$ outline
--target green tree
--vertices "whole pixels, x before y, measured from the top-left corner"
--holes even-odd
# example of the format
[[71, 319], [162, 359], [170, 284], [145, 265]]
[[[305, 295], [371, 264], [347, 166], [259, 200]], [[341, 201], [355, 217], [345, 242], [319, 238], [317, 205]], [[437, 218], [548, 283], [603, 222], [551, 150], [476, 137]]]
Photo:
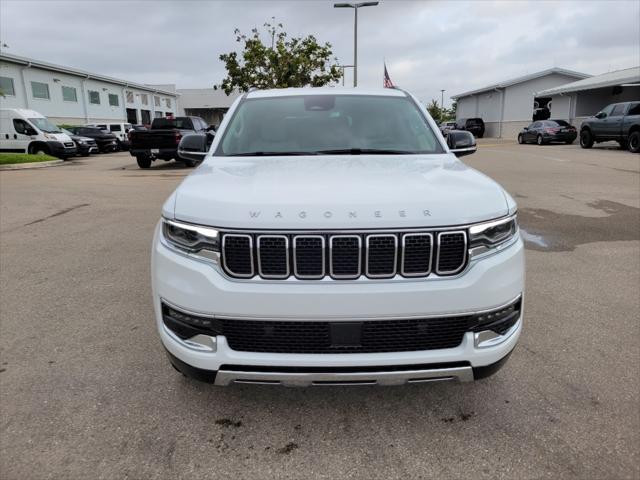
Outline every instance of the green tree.
[[441, 122], [443, 118], [443, 110], [436, 99], [432, 99], [432, 101], [428, 104], [426, 108], [429, 113], [432, 117], [437, 123]]
[[282, 24], [265, 23], [264, 26], [271, 46], [266, 45], [262, 40], [259, 30], [254, 28], [249, 36], [242, 34], [239, 29], [235, 29], [236, 41], [244, 46], [243, 52], [229, 52], [218, 57], [225, 63], [227, 74], [219, 86], [228, 95], [235, 90], [246, 91], [252, 86], [260, 89], [313, 86], [321, 86], [337, 82], [341, 77], [341, 72], [337, 65], [337, 60], [333, 55], [330, 43], [320, 44], [313, 35], [299, 38], [287, 36]]

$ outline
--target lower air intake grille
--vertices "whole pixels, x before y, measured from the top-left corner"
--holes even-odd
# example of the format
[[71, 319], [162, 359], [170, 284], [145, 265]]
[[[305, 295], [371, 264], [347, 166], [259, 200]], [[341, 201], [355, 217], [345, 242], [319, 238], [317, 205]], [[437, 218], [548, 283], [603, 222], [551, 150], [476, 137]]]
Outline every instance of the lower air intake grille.
[[[356, 322], [346, 322], [342, 325], [338, 322], [265, 321], [223, 320], [223, 332], [231, 349], [238, 351], [280, 353], [367, 353], [413, 351], [453, 348], [461, 344], [465, 332], [469, 328], [470, 316], [440, 318], [388, 320]], [[341, 333], [340, 328], [345, 328], [346, 334]]]

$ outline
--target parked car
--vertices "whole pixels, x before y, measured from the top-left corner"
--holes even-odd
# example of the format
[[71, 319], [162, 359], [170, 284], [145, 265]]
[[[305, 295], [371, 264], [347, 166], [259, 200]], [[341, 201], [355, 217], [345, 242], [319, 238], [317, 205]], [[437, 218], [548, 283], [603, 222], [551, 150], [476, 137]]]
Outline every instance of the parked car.
[[582, 148], [590, 148], [596, 143], [613, 140], [618, 142], [623, 149], [628, 148], [631, 152], [636, 153], [640, 152], [640, 101], [618, 103], [609, 105], [594, 116], [587, 119], [581, 124], [580, 131], [580, 144]]
[[577, 137], [577, 129], [564, 120], [543, 120], [532, 122], [529, 126], [524, 128], [518, 135], [517, 139], [519, 144], [530, 143], [536, 143], [540, 145], [549, 143], [558, 142], [569, 144], [573, 143]]
[[185, 375], [217, 384], [256, 383], [304, 386], [370, 384], [392, 385], [439, 380], [472, 381], [493, 374], [504, 364], [517, 343], [523, 323], [524, 248], [516, 220], [517, 203], [498, 183], [460, 161], [457, 157], [474, 153], [477, 141], [469, 131], [450, 131], [446, 143], [425, 108], [409, 93], [392, 89], [367, 90], [326, 88], [253, 90], [237, 99], [229, 110], [229, 121], [219, 129], [210, 148], [180, 152], [187, 158], [204, 161], [197, 173], [187, 176], [164, 204], [152, 243], [151, 286], [157, 331], [174, 367]]
[[95, 127], [106, 130], [115, 135], [118, 143], [118, 149], [124, 151], [129, 150], [130, 144], [129, 145], [128, 131], [132, 128], [132, 124], [128, 123], [103, 123], [99, 124], [88, 124], [85, 126]]
[[440, 123], [439, 128], [441, 132], [446, 137], [450, 130], [452, 130], [456, 129], [456, 122], [454, 121], [448, 121]]
[[72, 139], [44, 116], [37, 111], [26, 109], [2, 109], [0, 111], [0, 151], [36, 154], [42, 153], [52, 155], [62, 159], [68, 158], [76, 155], [77, 149]]
[[482, 138], [485, 132], [485, 126], [484, 122], [482, 118], [463, 118], [456, 120], [456, 130], [462, 130], [471, 132], [474, 136], [478, 138]]
[[133, 131], [130, 137], [131, 141], [130, 154], [135, 157], [140, 168], [149, 168], [153, 160], [160, 159], [167, 161], [174, 159], [178, 161], [182, 161], [177, 152], [181, 138], [187, 134], [204, 133], [214, 128], [208, 126], [204, 120], [199, 117], [191, 116], [184, 117], [160, 118], [154, 119], [149, 130], [145, 131]]
[[103, 153], [113, 152], [117, 150], [118, 146], [116, 136], [105, 130], [95, 127], [76, 127], [67, 127], [68, 130], [75, 134], [91, 138], [96, 141], [99, 151]]
[[77, 154], [84, 157], [89, 156], [90, 153], [98, 153], [99, 151], [97, 144], [95, 140], [91, 138], [77, 135], [70, 131], [63, 128], [61, 128], [61, 131], [66, 134], [72, 139], [76, 146], [77, 150]]

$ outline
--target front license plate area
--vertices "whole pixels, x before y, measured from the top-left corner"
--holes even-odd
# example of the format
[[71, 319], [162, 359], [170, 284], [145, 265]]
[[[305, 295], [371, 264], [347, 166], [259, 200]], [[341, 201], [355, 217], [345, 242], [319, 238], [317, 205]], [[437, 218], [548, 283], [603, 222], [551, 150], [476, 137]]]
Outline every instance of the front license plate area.
[[337, 322], [330, 324], [330, 333], [332, 346], [336, 347], [357, 346], [361, 346], [362, 330], [362, 322]]

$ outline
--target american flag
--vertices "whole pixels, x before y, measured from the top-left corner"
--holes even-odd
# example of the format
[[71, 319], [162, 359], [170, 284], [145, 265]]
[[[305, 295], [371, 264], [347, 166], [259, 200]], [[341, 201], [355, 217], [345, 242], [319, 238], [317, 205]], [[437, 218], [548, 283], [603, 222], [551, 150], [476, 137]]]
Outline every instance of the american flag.
[[386, 62], [384, 62], [384, 72], [383, 87], [386, 88], [394, 88], [394, 85], [390, 78], [388, 71], [387, 72]]

